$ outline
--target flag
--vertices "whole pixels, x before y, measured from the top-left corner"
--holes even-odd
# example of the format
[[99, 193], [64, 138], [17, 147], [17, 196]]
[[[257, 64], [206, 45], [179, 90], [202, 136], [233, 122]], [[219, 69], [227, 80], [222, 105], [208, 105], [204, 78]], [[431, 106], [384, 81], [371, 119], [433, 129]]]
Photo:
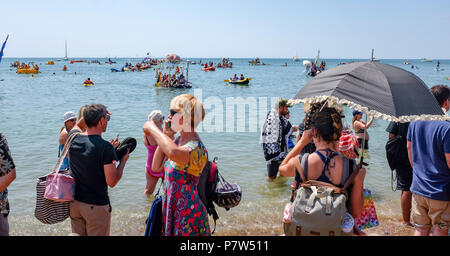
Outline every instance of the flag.
[[7, 35], [6, 39], [2, 46], [0, 50], [0, 64], [3, 56], [3, 51], [6, 45], [6, 43], [8, 39], [9, 35]]

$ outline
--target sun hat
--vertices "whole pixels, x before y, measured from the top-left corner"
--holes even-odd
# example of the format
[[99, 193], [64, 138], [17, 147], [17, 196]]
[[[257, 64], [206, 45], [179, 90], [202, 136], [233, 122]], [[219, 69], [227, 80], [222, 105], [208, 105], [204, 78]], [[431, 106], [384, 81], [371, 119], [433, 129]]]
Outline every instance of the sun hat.
[[361, 111], [355, 110], [352, 112], [353, 116], [360, 114], [363, 114]]
[[75, 119], [77, 118], [75, 113], [73, 111], [69, 111], [65, 113], [63, 117], [64, 121], [65, 122], [69, 120]]

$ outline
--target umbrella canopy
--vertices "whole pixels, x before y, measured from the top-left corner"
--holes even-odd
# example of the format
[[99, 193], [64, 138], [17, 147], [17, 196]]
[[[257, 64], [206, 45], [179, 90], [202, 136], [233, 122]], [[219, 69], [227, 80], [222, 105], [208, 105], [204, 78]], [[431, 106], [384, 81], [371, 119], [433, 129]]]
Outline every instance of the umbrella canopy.
[[372, 62], [358, 62], [349, 64], [341, 65], [320, 73], [300, 90], [294, 98], [289, 101], [290, 104], [321, 102], [328, 99], [331, 102], [344, 105], [381, 119], [398, 122], [410, 122], [416, 120], [449, 120], [450, 118], [443, 112], [435, 98], [423, 81], [418, 77], [412, 73], [403, 69], [391, 65]]

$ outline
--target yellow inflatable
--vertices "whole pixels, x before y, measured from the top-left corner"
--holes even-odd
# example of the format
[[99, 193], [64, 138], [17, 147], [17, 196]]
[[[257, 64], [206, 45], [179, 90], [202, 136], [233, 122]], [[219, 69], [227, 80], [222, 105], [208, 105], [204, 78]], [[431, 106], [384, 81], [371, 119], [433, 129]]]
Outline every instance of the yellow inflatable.
[[51, 61], [49, 61], [45, 64], [50, 65], [54, 65], [54, 62], [50, 60]]
[[16, 73], [21, 74], [37, 74], [39, 71], [35, 69], [18, 69], [16, 72]]
[[446, 80], [450, 80], [450, 78], [448, 77], [446, 77]]

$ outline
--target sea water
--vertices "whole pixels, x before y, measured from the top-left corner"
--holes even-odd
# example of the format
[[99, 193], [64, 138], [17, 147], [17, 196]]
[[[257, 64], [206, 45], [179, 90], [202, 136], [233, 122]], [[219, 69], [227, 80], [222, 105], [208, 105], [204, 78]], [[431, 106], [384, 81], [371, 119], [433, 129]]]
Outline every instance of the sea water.
[[[6, 136], [17, 170], [17, 179], [8, 187], [11, 210], [9, 217], [11, 235], [67, 235], [71, 233], [70, 220], [54, 225], [41, 224], [33, 215], [36, 197], [35, 187], [37, 178], [50, 172], [57, 161], [59, 131], [63, 124], [62, 115], [68, 111], [77, 112], [82, 105], [96, 102], [106, 105], [112, 114], [107, 130], [103, 135], [104, 139], [132, 137], [137, 139], [138, 145], [128, 160], [121, 181], [113, 188], [109, 188], [112, 210], [111, 235], [142, 235], [145, 229], [145, 222], [154, 196], [144, 197], [147, 151], [142, 141], [142, 126], [152, 110], [161, 109], [167, 118], [169, 111], [169, 103], [172, 98], [183, 93], [197, 94], [205, 102], [221, 102], [213, 106], [205, 106], [208, 122], [215, 124], [214, 129], [204, 129], [199, 133], [211, 157], [217, 156], [220, 173], [231, 183], [238, 183], [242, 189], [242, 201], [238, 206], [227, 211], [218, 207], [217, 235], [282, 235], [283, 210], [290, 197], [290, 185], [293, 178], [281, 178], [269, 184], [263, 152], [259, 143], [260, 126], [270, 108], [272, 97], [292, 98], [311, 78], [306, 76], [302, 61], [294, 62], [290, 59], [260, 59], [266, 66], [250, 66], [247, 59], [232, 59], [233, 69], [218, 69], [214, 72], [203, 72], [200, 65], [189, 65], [189, 79], [193, 88], [180, 90], [154, 87], [155, 71], [151, 69], [140, 72], [111, 72], [111, 68], [121, 69], [126, 62], [136, 63], [142, 59], [115, 59], [116, 64], [105, 64], [105, 58], [92, 58], [83, 60], [100, 60], [102, 64], [75, 63], [70, 65], [68, 61], [58, 61], [54, 58], [34, 58], [24, 59], [4, 58], [0, 64], [0, 96], [0, 132]], [[380, 222], [401, 219], [400, 191], [393, 192], [391, 184], [391, 171], [386, 162], [384, 146], [388, 137], [385, 129], [389, 122], [376, 119], [369, 130], [370, 146], [365, 187], [372, 191]], [[450, 84], [444, 77], [450, 76], [450, 60], [440, 60], [443, 71], [435, 71], [436, 61], [424, 64], [418, 60], [409, 60], [410, 65], [403, 65], [404, 60], [381, 60], [382, 63], [394, 65], [415, 73], [430, 87], [436, 84]], [[16, 60], [39, 64], [41, 73], [34, 76], [17, 74], [10, 64]], [[257, 109], [247, 106], [245, 110], [245, 116], [233, 113], [233, 100], [257, 103]], [[235, 75], [252, 77], [249, 86], [228, 85], [223, 81]], [[292, 107], [290, 120], [293, 125], [299, 124], [304, 117], [303, 106], [299, 104]], [[328, 68], [335, 67], [339, 62], [360, 61], [355, 59], [325, 59]], [[83, 81], [88, 78], [95, 82], [95, 86], [83, 87]], [[344, 108], [347, 122], [351, 123], [351, 109]], [[220, 59], [193, 59], [217, 63]], [[45, 65], [48, 60], [54, 60], [56, 65]], [[216, 113], [216, 120], [207, 116]], [[63, 64], [68, 67], [68, 71], [62, 71]], [[417, 65], [420, 69], [411, 69], [411, 65]], [[248, 120], [257, 120], [256, 126]], [[288, 67], [281, 66], [286, 62]]]

